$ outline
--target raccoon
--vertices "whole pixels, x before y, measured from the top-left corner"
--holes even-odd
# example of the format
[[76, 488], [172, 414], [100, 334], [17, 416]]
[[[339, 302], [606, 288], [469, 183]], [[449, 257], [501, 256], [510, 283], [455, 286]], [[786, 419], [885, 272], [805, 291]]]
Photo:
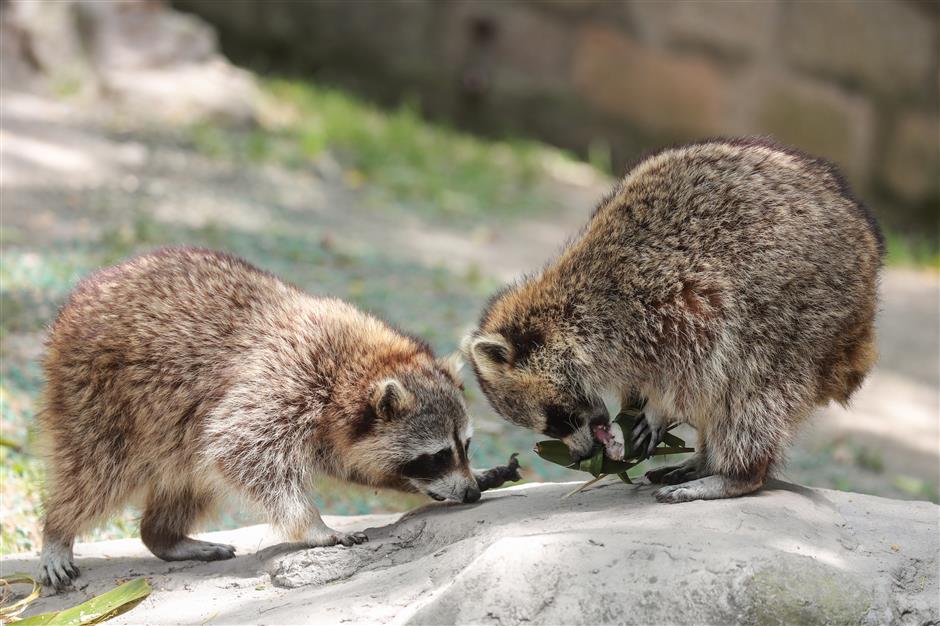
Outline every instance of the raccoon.
[[874, 322], [883, 239], [875, 219], [851, 193], [835, 168], [824, 161], [759, 138], [708, 141], [662, 151], [635, 165], [600, 204], [585, 227], [545, 269], [497, 292], [483, 312], [478, 327], [461, 344], [494, 410], [512, 421], [565, 442], [576, 460], [588, 455], [610, 420], [600, 394], [615, 391], [625, 405], [645, 400], [644, 416], [626, 439], [649, 454], [671, 424], [683, 421], [698, 431], [697, 453], [684, 464], [648, 472], [649, 481], [669, 485], [654, 492], [658, 500], [671, 503], [739, 496], [761, 488], [799, 425], [814, 409], [833, 400], [845, 404], [876, 361]]
[[79, 574], [72, 557], [73, 540], [131, 500], [143, 499], [140, 537], [152, 553], [163, 560], [212, 560], [233, 558], [234, 547], [192, 539], [186, 536], [224, 494], [235, 492], [262, 508], [286, 537], [312, 546], [353, 545], [367, 540], [362, 532], [346, 534], [327, 527], [310, 497], [311, 480], [323, 474], [367, 485], [423, 493], [435, 499], [475, 502], [481, 493], [467, 459], [472, 429], [467, 417], [456, 359], [436, 359], [428, 345], [335, 298], [313, 297], [238, 258], [202, 249], [172, 247], [141, 256], [90, 276], [76, 287], [51, 328], [44, 365], [47, 384], [39, 421], [48, 444], [41, 576], [46, 584], [63, 587]]

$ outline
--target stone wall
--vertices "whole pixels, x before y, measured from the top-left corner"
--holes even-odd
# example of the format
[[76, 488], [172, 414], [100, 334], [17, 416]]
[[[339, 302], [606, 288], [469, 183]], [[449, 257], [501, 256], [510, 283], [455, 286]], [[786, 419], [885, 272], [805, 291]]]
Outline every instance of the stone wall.
[[617, 172], [646, 149], [705, 136], [759, 133], [834, 160], [888, 223], [936, 234], [940, 173], [938, 105], [939, 5], [905, 0], [790, 2], [785, 0], [684, 2], [585, 0], [450, 1], [416, 0], [285, 2], [274, 0], [175, 0], [175, 6], [201, 14], [219, 28], [225, 51], [240, 62], [267, 62], [269, 68], [294, 71], [351, 88], [388, 104], [413, 96], [427, 115], [486, 133], [536, 136], [584, 154], [609, 154]]

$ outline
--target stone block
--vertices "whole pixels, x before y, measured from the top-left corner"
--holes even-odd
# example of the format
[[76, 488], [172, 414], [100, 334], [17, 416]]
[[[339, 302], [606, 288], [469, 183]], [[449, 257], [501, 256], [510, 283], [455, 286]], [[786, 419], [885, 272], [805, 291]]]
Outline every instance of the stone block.
[[673, 54], [646, 47], [630, 37], [608, 27], [593, 25], [579, 29], [571, 79], [575, 87], [592, 106], [607, 115], [630, 122], [652, 132], [672, 134], [678, 137], [717, 133], [722, 130], [727, 81], [717, 67], [700, 58]]
[[909, 113], [898, 120], [891, 132], [881, 172], [882, 178], [891, 190], [904, 200], [911, 202], [922, 201], [928, 197], [940, 195], [940, 126], [936, 116], [920, 113]]
[[742, 2], [730, 0], [717, 0], [706, 2], [653, 2], [638, 0], [621, 5], [635, 30], [644, 40], [670, 46], [693, 46], [715, 51], [724, 57], [742, 57], [751, 55], [770, 44], [773, 25], [777, 9], [775, 2]]
[[768, 77], [758, 89], [760, 94], [749, 131], [769, 135], [786, 144], [832, 161], [855, 183], [867, 183], [866, 176], [870, 170], [873, 138], [874, 116], [872, 106], [862, 97], [849, 95], [828, 84], [792, 77]]
[[786, 4], [783, 25], [785, 53], [791, 62], [799, 68], [822, 75], [831, 76], [887, 94], [898, 95], [898, 91], [922, 94], [927, 88], [929, 74], [936, 61], [935, 40], [938, 28], [937, 18], [911, 3], [895, 1], [870, 0], [865, 1], [799, 2]]
[[523, 3], [504, 4], [475, 2], [461, 2], [454, 5], [447, 18], [446, 35], [443, 39], [446, 57], [451, 67], [464, 68], [471, 64], [477, 65], [476, 70], [486, 72], [493, 84], [492, 88], [513, 91], [544, 88], [562, 89], [569, 79], [573, 44], [570, 27], [557, 13], [541, 11], [537, 7]]
[[100, 70], [128, 70], [160, 68], [183, 64], [208, 62], [215, 54], [217, 47], [215, 31], [208, 23], [192, 15], [164, 9], [162, 5], [144, 2], [101, 3], [84, 0], [75, 4], [78, 22], [92, 63]]
[[727, 56], [742, 57], [755, 54], [772, 43], [772, 33], [776, 7], [774, 2], [744, 2], [728, 0], [719, 0], [707, 2], [678, 2], [670, 5], [673, 9], [666, 25], [669, 40], [676, 43], [690, 43], [715, 50]]

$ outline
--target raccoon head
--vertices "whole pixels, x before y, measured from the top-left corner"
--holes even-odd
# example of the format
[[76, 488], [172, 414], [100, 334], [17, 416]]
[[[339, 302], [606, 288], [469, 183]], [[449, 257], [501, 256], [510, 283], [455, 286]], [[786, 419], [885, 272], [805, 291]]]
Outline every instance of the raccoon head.
[[494, 409], [509, 421], [563, 441], [568, 447], [574, 460], [579, 460], [590, 455], [594, 444], [592, 425], [609, 422], [609, 415], [602, 398], [589, 387], [589, 365], [575, 346], [567, 345], [561, 340], [530, 329], [524, 337], [513, 335], [512, 340], [503, 333], [478, 331], [465, 338], [462, 347], [464, 354], [471, 363], [483, 391]]
[[355, 445], [358, 450], [357, 457], [370, 456], [362, 465], [372, 472], [381, 472], [383, 477], [374, 477], [373, 484], [389, 484], [423, 493], [436, 500], [475, 502], [480, 498], [481, 493], [469, 463], [469, 448], [472, 429], [467, 413], [459, 377], [459, 361], [455, 359], [436, 360], [428, 356], [417, 363], [410, 363], [374, 382], [369, 388], [366, 408], [359, 440]]

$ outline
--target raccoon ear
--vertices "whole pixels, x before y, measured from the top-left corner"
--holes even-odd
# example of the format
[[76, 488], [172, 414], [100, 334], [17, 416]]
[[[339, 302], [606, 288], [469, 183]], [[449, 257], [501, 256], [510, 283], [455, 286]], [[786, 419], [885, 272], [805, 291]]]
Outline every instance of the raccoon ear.
[[453, 380], [458, 386], [461, 382], [461, 371], [464, 365], [464, 358], [460, 352], [456, 352], [444, 357], [438, 359], [438, 363]]
[[474, 338], [470, 341], [470, 353], [473, 360], [477, 367], [483, 370], [498, 368], [509, 364], [511, 359], [511, 347], [501, 336], [493, 334], [483, 336]]
[[371, 397], [376, 413], [380, 418], [391, 419], [407, 411], [413, 406], [414, 398], [397, 379], [392, 378], [383, 380], [376, 385]]

